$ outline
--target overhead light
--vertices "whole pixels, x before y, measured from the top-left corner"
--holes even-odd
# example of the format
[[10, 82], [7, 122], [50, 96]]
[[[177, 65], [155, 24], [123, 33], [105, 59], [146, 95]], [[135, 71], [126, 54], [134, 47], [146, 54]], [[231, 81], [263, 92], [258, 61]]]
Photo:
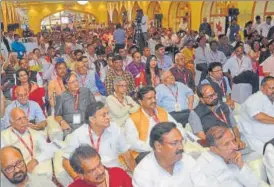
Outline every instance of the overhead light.
[[83, 5], [87, 4], [89, 2], [87, 1], [77, 1], [78, 4]]

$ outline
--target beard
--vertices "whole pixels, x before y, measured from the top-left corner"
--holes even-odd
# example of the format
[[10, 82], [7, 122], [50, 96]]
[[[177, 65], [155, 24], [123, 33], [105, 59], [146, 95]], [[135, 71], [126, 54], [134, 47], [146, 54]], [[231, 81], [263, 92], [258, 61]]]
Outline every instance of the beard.
[[12, 177], [13, 178], [8, 178], [6, 174], [3, 172], [3, 173], [8, 180], [13, 184], [19, 184], [25, 180], [27, 176], [27, 172], [24, 173], [23, 171], [19, 171], [19, 172], [14, 173]]
[[217, 105], [219, 101], [217, 97], [216, 99], [215, 99], [209, 104], [206, 105], [210, 106], [216, 106]]

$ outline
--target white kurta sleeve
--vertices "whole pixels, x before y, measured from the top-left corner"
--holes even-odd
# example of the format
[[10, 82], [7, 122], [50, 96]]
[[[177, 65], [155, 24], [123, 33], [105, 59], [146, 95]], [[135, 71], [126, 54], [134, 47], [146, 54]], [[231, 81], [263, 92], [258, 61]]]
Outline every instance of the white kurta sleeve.
[[38, 137], [37, 139], [37, 143], [38, 147], [41, 152], [40, 153], [36, 158], [36, 160], [40, 163], [49, 159], [53, 158], [53, 157], [55, 153], [58, 149], [55, 145], [51, 143], [47, 143], [43, 136], [42, 135], [40, 136], [36, 136]]
[[226, 62], [227, 60], [227, 58], [223, 52], [220, 52], [221, 58], [221, 62], [223, 66]]
[[[248, 115], [248, 116], [253, 117], [258, 114], [262, 111], [263, 105], [264, 102], [260, 101], [260, 100], [256, 100], [256, 102], [254, 102], [250, 100], [249, 100], [245, 103], [245, 107], [244, 107]], [[256, 98], [258, 99], [258, 97]]]
[[127, 152], [130, 148], [130, 144], [127, 142], [123, 133], [122, 134], [119, 127], [119, 132], [118, 130], [117, 135], [119, 135], [118, 142], [116, 143], [118, 150], [119, 153], [123, 153]]
[[271, 186], [274, 186], [274, 158], [273, 160], [274, 156], [274, 146], [272, 144], [268, 144], [266, 147], [265, 153], [263, 159], [264, 163], [266, 167], [266, 170], [269, 181]]
[[151, 173], [150, 173], [147, 171], [140, 168], [139, 170], [138, 168], [134, 170], [132, 183], [133, 185], [133, 187], [153, 187], [155, 186], [151, 180]]
[[[231, 70], [231, 60], [229, 59], [223, 66], [223, 72], [226, 73], [227, 73], [230, 68]], [[232, 56], [231, 58], [233, 58]]]
[[238, 180], [243, 186], [252, 187], [261, 187], [265, 186], [265, 183], [264, 182], [259, 180], [259, 179], [247, 165], [246, 163], [241, 170], [240, 170], [238, 175], [236, 175]]
[[139, 139], [139, 134], [134, 124], [134, 123], [131, 118], [128, 118], [125, 124], [124, 133], [125, 131], [125, 137], [128, 143], [130, 144], [131, 148], [132, 149], [138, 152], [143, 152], [150, 151], [151, 149], [149, 145], [145, 142]]
[[71, 135], [67, 136], [65, 141], [66, 143], [66, 147], [62, 150], [63, 152], [63, 156], [64, 158], [69, 159], [71, 153], [80, 145], [80, 141], [76, 133], [74, 133], [78, 131], [74, 131]]

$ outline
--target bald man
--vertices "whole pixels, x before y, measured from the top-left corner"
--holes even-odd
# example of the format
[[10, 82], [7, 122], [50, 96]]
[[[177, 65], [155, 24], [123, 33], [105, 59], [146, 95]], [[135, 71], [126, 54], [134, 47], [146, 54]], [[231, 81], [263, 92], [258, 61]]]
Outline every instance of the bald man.
[[43, 130], [46, 126], [47, 124], [46, 119], [40, 106], [34, 101], [28, 100], [29, 92], [26, 88], [22, 86], [18, 86], [15, 91], [16, 99], [9, 104], [6, 109], [4, 117], [4, 121], [1, 125], [1, 130], [3, 130], [9, 127], [10, 125], [9, 121], [10, 119], [10, 114], [11, 110], [17, 107], [21, 108], [26, 114], [29, 121], [29, 122], [28, 126], [36, 130]]
[[[10, 113], [10, 122], [11, 126], [5, 130], [1, 131], [1, 147], [6, 146], [12, 145], [20, 149], [22, 153], [24, 160], [27, 164], [28, 171], [30, 172], [34, 171], [36, 173], [41, 173], [51, 175], [52, 170], [51, 169], [51, 164], [50, 159], [54, 156], [54, 152], [57, 151], [57, 148], [51, 144], [47, 143], [42, 134], [39, 132], [30, 128], [29, 127], [29, 122], [25, 112], [20, 108], [13, 108]], [[49, 161], [49, 164], [46, 162]]]
[[23, 158], [22, 152], [17, 148], [12, 146], [8, 146], [1, 149], [1, 186], [6, 187], [14, 187], [12, 186], [21, 187], [26, 187], [24, 186], [31, 187], [56, 187], [56, 185], [45, 176], [39, 176], [28, 173], [27, 172], [28, 169], [26, 164]]

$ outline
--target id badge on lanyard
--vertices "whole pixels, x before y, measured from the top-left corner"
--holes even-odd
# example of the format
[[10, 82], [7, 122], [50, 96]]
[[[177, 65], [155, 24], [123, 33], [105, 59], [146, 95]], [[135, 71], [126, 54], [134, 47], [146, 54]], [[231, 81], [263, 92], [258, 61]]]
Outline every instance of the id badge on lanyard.
[[176, 85], [176, 89], [177, 88], [175, 93], [172, 93], [174, 92], [170, 89], [172, 88], [170, 88], [167, 86], [166, 86], [169, 90], [174, 98], [175, 98], [176, 102], [174, 107], [176, 112], [177, 112], [181, 111], [181, 107], [178, 101], [178, 88]]
[[78, 110], [77, 113], [73, 114], [73, 124], [80, 124], [81, 122], [81, 115]]
[[181, 108], [179, 103], [177, 101], [175, 104], [175, 112], [177, 112], [181, 111]]

